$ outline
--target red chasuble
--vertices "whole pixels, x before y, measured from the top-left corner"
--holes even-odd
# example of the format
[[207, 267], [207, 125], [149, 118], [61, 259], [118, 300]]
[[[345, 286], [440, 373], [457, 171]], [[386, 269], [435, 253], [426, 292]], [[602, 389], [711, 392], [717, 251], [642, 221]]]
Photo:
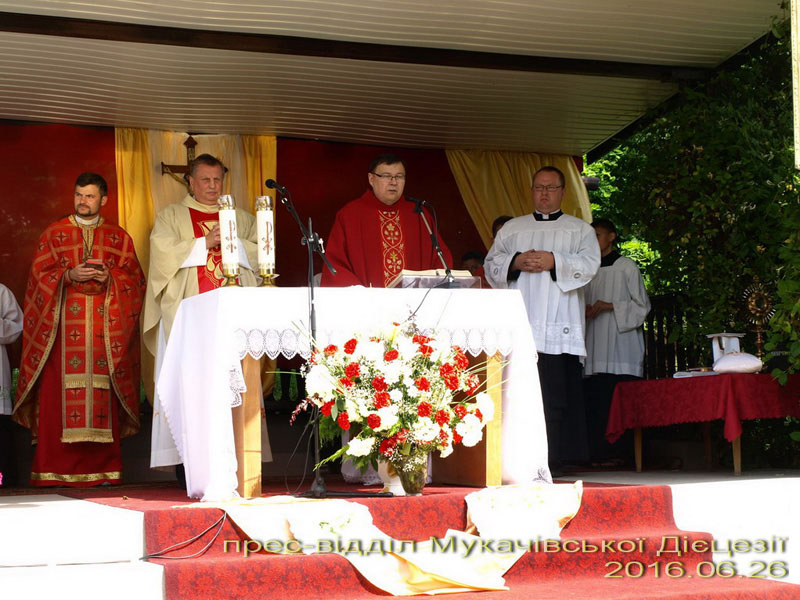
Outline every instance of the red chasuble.
[[[24, 303], [23, 353], [13, 420], [31, 429], [37, 446], [32, 473], [32, 485], [90, 485], [121, 480], [120, 438], [139, 431], [139, 346], [138, 323], [145, 285], [143, 274], [136, 258], [132, 240], [121, 227], [100, 220], [95, 226], [82, 226], [71, 215], [49, 226], [40, 238], [31, 268]], [[90, 257], [101, 260], [110, 271], [109, 279], [103, 284], [96, 281], [67, 283], [64, 276], [66, 271]]]
[[[416, 205], [402, 197], [392, 206], [385, 205], [376, 198], [371, 190], [367, 190], [361, 197], [349, 203], [339, 210], [326, 244], [327, 257], [338, 273], [334, 277], [327, 269], [323, 270], [322, 285], [331, 286], [363, 285], [369, 287], [385, 287], [403, 270], [423, 270], [443, 268], [420, 215], [413, 212]], [[439, 236], [439, 242], [448, 265], [452, 268], [452, 257], [444, 241]], [[425, 215], [431, 228], [436, 227], [432, 216], [426, 208]]]

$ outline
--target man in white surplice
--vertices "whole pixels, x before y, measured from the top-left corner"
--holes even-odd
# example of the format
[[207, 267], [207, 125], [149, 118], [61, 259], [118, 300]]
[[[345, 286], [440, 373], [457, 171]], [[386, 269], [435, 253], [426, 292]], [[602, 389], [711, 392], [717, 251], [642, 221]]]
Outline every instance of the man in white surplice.
[[586, 354], [584, 339], [584, 307], [583, 288], [598, 271], [600, 254], [594, 230], [588, 223], [562, 212], [561, 205], [565, 195], [565, 177], [559, 169], [547, 166], [540, 169], [533, 178], [532, 193], [535, 213], [509, 220], [499, 231], [484, 263], [487, 280], [494, 288], [518, 288], [523, 296], [538, 354], [538, 364], [547, 430], [551, 470], [559, 471], [559, 464], [565, 462], [585, 462], [588, 458], [585, 417], [581, 387], [582, 369], [581, 360]]
[[613, 447], [607, 443], [604, 436], [614, 388], [618, 382], [642, 377], [644, 357], [643, 323], [650, 309], [650, 303], [641, 274], [635, 262], [619, 253], [615, 247], [618, 235], [615, 225], [607, 219], [598, 219], [592, 223], [601, 252], [601, 264], [597, 275], [586, 288], [585, 298], [587, 323], [586, 338], [587, 352], [584, 387], [588, 425], [590, 458], [598, 462], [630, 460], [630, 444], [620, 439]]

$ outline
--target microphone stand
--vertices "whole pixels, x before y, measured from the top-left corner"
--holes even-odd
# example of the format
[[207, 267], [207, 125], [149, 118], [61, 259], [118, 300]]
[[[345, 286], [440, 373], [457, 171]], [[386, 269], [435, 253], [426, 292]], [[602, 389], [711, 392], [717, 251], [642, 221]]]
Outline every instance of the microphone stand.
[[[294, 206], [289, 190], [282, 186], [275, 185], [274, 189], [278, 191], [282, 203], [293, 217], [301, 232], [302, 236], [301, 244], [307, 246], [308, 256], [308, 277], [307, 281], [309, 294], [309, 324], [312, 343], [316, 342], [316, 314], [314, 294], [314, 268], [313, 257], [315, 252], [319, 254], [330, 272], [335, 275], [336, 271], [325, 254], [323, 239], [313, 230], [311, 218], [308, 222], [308, 229], [304, 226]], [[329, 497], [393, 497], [391, 492], [360, 492], [328, 491], [323, 477], [319, 468], [315, 468], [315, 477], [309, 491], [297, 495], [301, 497], [324, 498]], [[312, 435], [314, 439], [314, 455], [315, 465], [320, 464], [320, 453], [321, 445], [319, 429], [320, 411], [318, 406], [314, 405], [312, 411], [313, 426]]]
[[455, 288], [459, 287], [444, 257], [436, 232], [432, 230], [424, 213], [423, 206], [426, 202], [409, 196], [408, 199], [415, 204], [414, 212], [420, 215], [421, 219], [425, 226], [429, 234], [433, 247], [437, 253], [438, 257], [444, 268], [446, 277], [443, 282], [434, 286], [434, 289], [441, 288]]

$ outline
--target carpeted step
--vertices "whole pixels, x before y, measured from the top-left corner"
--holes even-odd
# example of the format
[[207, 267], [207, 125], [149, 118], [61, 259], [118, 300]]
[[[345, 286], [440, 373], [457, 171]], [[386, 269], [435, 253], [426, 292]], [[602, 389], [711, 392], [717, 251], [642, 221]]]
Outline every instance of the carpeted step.
[[[505, 575], [512, 592], [458, 594], [460, 598], [605, 598], [796, 598], [797, 586], [740, 577], [726, 578], [727, 573], [714, 574], [710, 551], [711, 535], [678, 530], [674, 523], [670, 489], [664, 486], [586, 488], [580, 511], [564, 530], [558, 548], [551, 542], [538, 541]], [[334, 554], [298, 555], [278, 555], [262, 552], [243, 556], [243, 547], [229, 543], [247, 539], [244, 533], [228, 520], [206, 554], [189, 560], [156, 560], [165, 566], [167, 600], [217, 598], [222, 588], [228, 598], [370, 598], [385, 595], [362, 577], [345, 558]], [[376, 526], [398, 540], [423, 540], [443, 535], [448, 528], [464, 530], [466, 523], [465, 495], [472, 490], [428, 491], [423, 497], [355, 500], [369, 507]], [[222, 513], [213, 507], [146, 511], [146, 543], [149, 553], [189, 538], [216, 522]], [[201, 550], [210, 541], [210, 534], [171, 555], [187, 555]], [[667, 550], [678, 546], [682, 553], [660, 553], [666, 543]]]

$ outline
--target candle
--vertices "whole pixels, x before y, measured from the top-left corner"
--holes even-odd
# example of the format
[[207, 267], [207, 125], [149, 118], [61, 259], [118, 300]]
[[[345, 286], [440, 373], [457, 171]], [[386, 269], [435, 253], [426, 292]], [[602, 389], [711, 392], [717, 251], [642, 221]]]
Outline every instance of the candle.
[[220, 242], [222, 263], [223, 267], [233, 273], [238, 273], [239, 255], [239, 247], [236, 218], [233, 197], [229, 195], [224, 195], [219, 198], [218, 204], [220, 208], [219, 213], [219, 221], [221, 244]]
[[257, 235], [258, 239], [258, 264], [269, 272], [273, 272], [275, 268], [275, 243], [274, 224], [273, 201], [272, 196], [259, 196], [256, 202]]

